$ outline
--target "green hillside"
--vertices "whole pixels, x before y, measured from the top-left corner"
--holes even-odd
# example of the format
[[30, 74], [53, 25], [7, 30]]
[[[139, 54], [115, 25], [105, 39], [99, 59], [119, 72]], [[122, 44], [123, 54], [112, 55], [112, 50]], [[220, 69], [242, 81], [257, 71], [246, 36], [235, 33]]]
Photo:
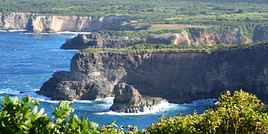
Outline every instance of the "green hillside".
[[268, 17], [268, 2], [261, 0], [214, 0], [0, 0], [0, 12], [11, 12], [15, 11], [22, 12], [37, 12], [42, 14], [65, 15], [126, 15], [140, 18], [147, 22], [154, 23], [176, 23], [206, 25], [231, 25], [243, 23], [267, 23]]

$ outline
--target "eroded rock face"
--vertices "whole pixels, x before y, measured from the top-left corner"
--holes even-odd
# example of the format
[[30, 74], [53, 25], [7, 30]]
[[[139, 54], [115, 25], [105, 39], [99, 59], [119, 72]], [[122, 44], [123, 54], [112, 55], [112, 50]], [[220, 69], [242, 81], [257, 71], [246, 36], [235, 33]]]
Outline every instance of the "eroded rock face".
[[[261, 44], [247, 48], [236, 48], [228, 50], [222, 50], [210, 53], [202, 52], [179, 52], [167, 53], [163, 52], [153, 53], [122, 53], [100, 52], [91, 53], [89, 52], [82, 52], [75, 55], [71, 61], [71, 72], [61, 72], [55, 73], [51, 79], [44, 83], [39, 93], [55, 99], [93, 99], [103, 97], [114, 96], [114, 86], [120, 83], [126, 83], [128, 86], [117, 88], [119, 98], [117, 97], [120, 103], [128, 104], [131, 101], [124, 97], [133, 94], [135, 99], [138, 95], [136, 89], [142, 96], [155, 97], [160, 97], [165, 99], [170, 102], [179, 103], [189, 102], [198, 99], [214, 98], [226, 90], [238, 90], [243, 89], [248, 92], [255, 93], [258, 97], [267, 102], [268, 94], [268, 45]], [[122, 111], [126, 111], [126, 108], [122, 108]], [[129, 90], [124, 93], [123, 90]]]
[[[131, 69], [133, 65], [137, 64], [132, 57], [126, 54], [116, 55], [112, 53], [89, 53], [84, 52], [78, 53], [72, 58], [71, 63], [71, 71], [69, 72], [64, 71], [54, 73], [52, 78], [45, 82], [38, 93], [47, 96], [51, 97], [53, 99], [67, 100], [80, 99], [95, 100], [93, 99], [100, 98], [114, 96], [113, 91], [114, 85], [116, 85], [119, 79], [120, 81], [125, 74], [126, 76], [126, 67]], [[124, 64], [126, 59], [130, 59], [128, 61], [133, 63], [128, 64]]]
[[192, 45], [192, 41], [191, 41], [189, 33], [188, 33], [184, 31], [185, 32], [183, 32], [176, 34], [176, 37], [173, 43], [175, 45], [185, 46], [189, 46]]
[[[49, 79], [46, 83], [44, 83], [40, 91], [37, 92], [40, 94], [44, 94], [42, 95], [48, 96], [56, 100], [94, 100], [98, 98], [103, 98], [109, 96], [113, 96], [113, 84], [104, 77], [92, 76], [91, 77], [93, 78], [85, 78], [88, 77], [84, 75], [78, 76], [80, 75], [79, 71], [74, 74], [67, 72], [62, 71], [64, 72], [58, 72], [53, 75], [53, 78]], [[82, 77], [80, 78], [75, 78], [77, 77]]]
[[47, 32], [60, 32], [64, 31], [81, 32], [79, 31], [85, 32], [89, 32], [103, 30], [119, 30], [126, 29], [130, 30], [132, 29], [136, 29], [136, 26], [127, 25], [123, 25], [123, 22], [127, 22], [133, 20], [131, 17], [123, 16], [101, 16], [103, 17], [95, 16], [46, 16], [33, 13], [28, 13], [13, 12], [9, 13], [0, 13], [0, 28], [3, 29], [10, 30], [14, 30], [23, 29], [28, 31], [29, 32], [34, 32], [38, 33]]
[[[38, 93], [47, 96], [51, 97], [52, 99], [63, 100], [83, 99], [88, 100], [93, 100], [97, 98], [102, 98], [112, 96], [114, 96], [113, 91], [114, 85], [118, 83], [116, 82], [124, 76], [126, 72], [123, 68], [123, 64], [115, 62], [111, 62], [107, 61], [108, 59], [103, 59], [100, 55], [96, 54], [88, 53], [80, 53], [75, 55], [72, 59], [71, 64], [71, 71], [69, 72], [64, 71], [54, 73], [52, 78], [45, 82]], [[118, 60], [122, 62], [125, 57], [117, 57], [112, 57], [114, 58], [108, 60], [114, 61]], [[106, 57], [110, 57], [111, 54], [107, 53]]]
[[32, 20], [33, 29], [31, 29], [35, 32], [53, 32], [68, 31], [72, 31], [76, 32], [81, 31], [93, 31], [106, 30], [111, 29], [109, 30], [114, 30], [123, 28], [124, 27], [120, 24], [122, 23], [131, 20], [131, 18], [130, 17], [118, 16], [95, 17], [96, 16], [35, 16]]
[[22, 13], [18, 12], [16, 13], [12, 12], [14, 13], [0, 13], [0, 25], [1, 29], [13, 30], [17, 30], [26, 29], [28, 27], [29, 21], [32, 15], [31, 13]]
[[[222, 32], [212, 31], [208, 32], [203, 29], [200, 29], [192, 28], [187, 31], [189, 32], [184, 31], [182, 32], [177, 34], [175, 39], [173, 43], [175, 45], [189, 46], [190, 45], [216, 45], [229, 44], [233, 44], [240, 45], [247, 44], [251, 43], [255, 41], [249, 34], [254, 34], [253, 30], [251, 33], [244, 33], [241, 29], [237, 28], [233, 28], [232, 30]], [[267, 40], [267, 38], [262, 38], [262, 41]], [[264, 33], [259, 33], [262, 34], [266, 34]]]
[[133, 113], [144, 112], [145, 110], [149, 110], [153, 108], [153, 106], [160, 104], [162, 100], [161, 98], [153, 97], [142, 96], [137, 89], [136, 89], [131, 85], [129, 85], [125, 83], [120, 83], [116, 85], [114, 89], [115, 96], [114, 103], [111, 107], [110, 109], [117, 112]]

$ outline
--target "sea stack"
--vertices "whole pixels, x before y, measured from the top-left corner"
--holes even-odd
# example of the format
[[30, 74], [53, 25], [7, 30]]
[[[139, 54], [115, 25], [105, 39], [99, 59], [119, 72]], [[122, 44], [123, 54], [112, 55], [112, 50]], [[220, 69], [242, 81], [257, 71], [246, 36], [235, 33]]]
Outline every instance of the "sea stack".
[[132, 86], [125, 83], [120, 83], [116, 85], [114, 89], [115, 97], [114, 102], [110, 109], [113, 111], [120, 112], [130, 113], [134, 113], [143, 112], [147, 110], [147, 109], [150, 110], [154, 107], [153, 106], [160, 104], [163, 99], [156, 97], [149, 97], [141, 95], [137, 89], [136, 89]]

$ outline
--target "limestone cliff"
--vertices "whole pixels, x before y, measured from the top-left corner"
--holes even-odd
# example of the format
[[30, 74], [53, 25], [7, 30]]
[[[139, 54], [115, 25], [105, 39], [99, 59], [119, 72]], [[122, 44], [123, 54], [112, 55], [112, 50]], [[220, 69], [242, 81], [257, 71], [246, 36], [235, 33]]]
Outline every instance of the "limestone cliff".
[[160, 97], [166, 99], [170, 102], [180, 103], [189, 102], [197, 99], [206, 98], [212, 98], [217, 96], [222, 92], [228, 89], [230, 90], [241, 89], [254, 93], [264, 101], [268, 101], [268, 46], [266, 43], [246, 48], [235, 48], [228, 50], [220, 50], [213, 52], [175, 52], [169, 53], [165, 52], [143, 53], [122, 53], [100, 52], [90, 53], [92, 52], [81, 52], [76, 54], [72, 59], [70, 72], [58, 72], [54, 74], [52, 78], [45, 82], [41, 89], [38, 93], [44, 95], [57, 99], [94, 99], [100, 97], [114, 96], [114, 86], [123, 82], [136, 88], [141, 95], [151, 97]]
[[17, 12], [19, 13], [0, 13], [0, 27], [1, 29], [12, 30], [19, 30], [24, 29], [26, 30], [29, 24], [29, 21], [32, 15], [31, 13], [21, 13]]
[[231, 28], [227, 30], [217, 31], [217, 28], [214, 28], [214, 30], [207, 31], [203, 29], [193, 28], [188, 29], [188, 31], [184, 31], [176, 34], [176, 37], [173, 43], [175, 45], [181, 45], [185, 46], [196, 45], [213, 45], [232, 44], [241, 45], [246, 44], [250, 44], [253, 42], [257, 42], [268, 41], [268, 32], [267, 27], [263, 26], [249, 26], [246, 28], [251, 29], [246, 31], [239, 28]]
[[125, 25], [122, 23], [127, 22], [133, 20], [132, 18], [125, 16], [49, 16], [41, 15], [33, 13], [28, 13], [12, 12], [10, 13], [0, 13], [0, 27], [1, 29], [12, 30], [24, 29], [30, 32], [35, 32], [39, 33], [44, 32], [58, 32], [67, 31], [78, 32], [80, 31], [87, 32], [103, 30], [110, 30], [131, 29], [135, 29], [136, 27], [129, 25]]

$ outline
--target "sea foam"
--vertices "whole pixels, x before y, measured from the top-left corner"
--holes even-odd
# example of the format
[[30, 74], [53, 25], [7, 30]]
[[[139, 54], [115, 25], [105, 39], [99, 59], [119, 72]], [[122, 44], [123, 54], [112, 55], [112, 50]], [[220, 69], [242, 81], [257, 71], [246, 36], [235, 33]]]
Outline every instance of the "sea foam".
[[141, 115], [156, 114], [160, 112], [164, 112], [169, 110], [175, 108], [177, 104], [169, 103], [167, 102], [169, 101], [163, 100], [160, 104], [156, 105], [149, 109], [150, 108], [145, 108], [145, 111], [143, 112], [133, 113], [113, 112], [115, 111], [102, 112], [96, 113], [94, 114], [101, 115], [130, 115], [134, 116], [137, 115]]
[[2, 96], [9, 95], [13, 96], [18, 95], [20, 95], [21, 92], [17, 90], [14, 90], [10, 88], [5, 88], [0, 90], [0, 95]]

